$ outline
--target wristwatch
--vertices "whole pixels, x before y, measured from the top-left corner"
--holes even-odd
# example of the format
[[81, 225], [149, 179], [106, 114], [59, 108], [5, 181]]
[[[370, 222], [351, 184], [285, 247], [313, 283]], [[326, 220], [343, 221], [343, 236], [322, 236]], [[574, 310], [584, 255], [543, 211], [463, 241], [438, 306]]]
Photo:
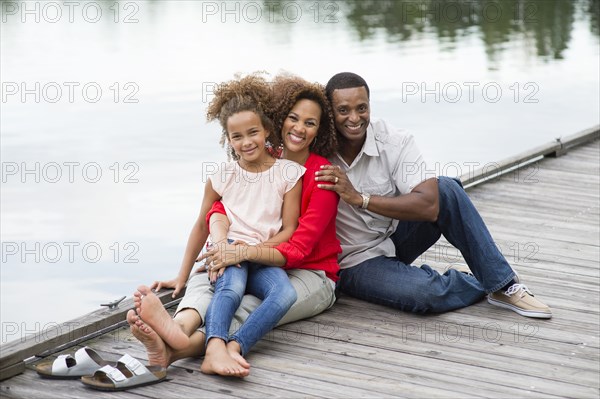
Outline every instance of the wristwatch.
[[360, 194], [362, 198], [362, 203], [360, 207], [360, 208], [365, 209], [367, 209], [369, 202], [371, 196], [369, 195], [371, 194], [361, 193]]

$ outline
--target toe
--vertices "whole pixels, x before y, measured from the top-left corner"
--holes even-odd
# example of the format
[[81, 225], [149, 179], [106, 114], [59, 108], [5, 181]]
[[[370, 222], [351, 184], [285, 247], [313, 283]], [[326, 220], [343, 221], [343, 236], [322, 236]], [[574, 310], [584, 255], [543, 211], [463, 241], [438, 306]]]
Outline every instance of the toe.
[[133, 309], [132, 309], [128, 311], [126, 317], [127, 322], [131, 325], [136, 323], [137, 319], [137, 315]]
[[151, 292], [150, 288], [144, 285], [142, 285], [138, 287], [138, 290], [141, 295], [147, 295]]

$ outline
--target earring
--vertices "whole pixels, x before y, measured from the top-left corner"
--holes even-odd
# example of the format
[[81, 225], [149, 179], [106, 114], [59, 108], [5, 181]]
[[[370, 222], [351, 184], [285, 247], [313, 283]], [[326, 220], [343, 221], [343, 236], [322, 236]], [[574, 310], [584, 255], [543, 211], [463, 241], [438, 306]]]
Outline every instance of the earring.
[[310, 147], [313, 148], [316, 146], [317, 140], [317, 136], [314, 137], [316, 138], [314, 138], [312, 143], [311, 143]]

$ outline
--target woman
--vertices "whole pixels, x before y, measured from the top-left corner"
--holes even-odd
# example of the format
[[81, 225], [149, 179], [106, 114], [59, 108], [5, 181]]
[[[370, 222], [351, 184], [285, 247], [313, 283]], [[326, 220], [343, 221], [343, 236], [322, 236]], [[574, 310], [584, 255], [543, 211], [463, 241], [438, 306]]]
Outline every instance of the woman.
[[[337, 256], [341, 249], [335, 234], [335, 221], [339, 198], [335, 192], [317, 189], [313, 176], [320, 167], [330, 163], [324, 158], [333, 155], [336, 147], [336, 139], [331, 109], [321, 85], [309, 83], [300, 78], [288, 75], [279, 75], [272, 84], [272, 97], [271, 104], [266, 111], [274, 122], [275, 130], [280, 132], [283, 144], [282, 157], [300, 163], [307, 169], [303, 178], [301, 207], [298, 227], [288, 242], [274, 246], [217, 245], [215, 249], [202, 256], [212, 268], [211, 273], [218, 273], [219, 269], [248, 260], [253, 262], [282, 267], [286, 269], [297, 294], [297, 300], [279, 324], [283, 324], [313, 316], [332, 306], [335, 300], [334, 286], [339, 268]], [[202, 323], [212, 296], [209, 281], [204, 273], [195, 273], [187, 283], [186, 297], [197, 298], [192, 302], [182, 300], [173, 319], [165, 317], [166, 312], [157, 297], [146, 287], [142, 287], [134, 296], [136, 307], [147, 313], [163, 315], [152, 318], [154, 322], [140, 320], [133, 310], [129, 312], [127, 317], [132, 333], [146, 346], [150, 366], [156, 364], [164, 367], [181, 358], [202, 355], [205, 351], [205, 334], [188, 326], [195, 324], [181, 321], [189, 316]], [[179, 327], [189, 338], [189, 344], [182, 349], [173, 349], [157, 333], [155, 323], [160, 323], [159, 332]], [[242, 323], [260, 303], [255, 297], [245, 296], [236, 315], [236, 321]], [[182, 287], [175, 280], [154, 282], [150, 288], [174, 288], [173, 296], [178, 295]], [[249, 370], [249, 365], [241, 356], [233, 358], [245, 369]], [[235, 375], [246, 376], [247, 371]], [[196, 295], [187, 295], [192, 289]], [[167, 329], [163, 324], [171, 324]]]

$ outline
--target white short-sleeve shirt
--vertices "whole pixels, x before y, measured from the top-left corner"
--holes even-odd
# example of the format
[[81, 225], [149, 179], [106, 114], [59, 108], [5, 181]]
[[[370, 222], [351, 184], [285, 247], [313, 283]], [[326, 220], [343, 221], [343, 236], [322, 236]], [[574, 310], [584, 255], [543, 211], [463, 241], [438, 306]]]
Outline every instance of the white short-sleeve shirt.
[[[342, 168], [357, 191], [374, 195], [392, 197], [410, 193], [417, 185], [431, 177], [437, 177], [435, 170], [429, 170], [421, 152], [418, 148], [412, 135], [404, 131], [395, 129], [383, 120], [372, 120], [367, 129], [366, 139], [362, 149], [350, 166], [337, 154], [331, 159], [332, 163]], [[368, 259], [383, 255], [391, 257], [395, 255], [395, 248], [390, 238], [398, 224], [397, 220], [349, 205], [344, 201], [339, 201], [336, 225], [337, 233], [343, 251], [338, 260], [342, 269], [354, 266]]]
[[282, 228], [282, 208], [284, 195], [292, 189], [305, 172], [305, 168], [296, 162], [282, 159], [278, 159], [268, 170], [258, 173], [251, 172], [241, 168], [237, 162], [224, 162], [220, 164], [214, 174], [208, 176], [215, 191], [222, 197], [221, 201], [225, 207], [230, 223], [228, 238], [234, 240], [242, 240], [249, 244], [256, 244], [266, 241], [277, 233]]

